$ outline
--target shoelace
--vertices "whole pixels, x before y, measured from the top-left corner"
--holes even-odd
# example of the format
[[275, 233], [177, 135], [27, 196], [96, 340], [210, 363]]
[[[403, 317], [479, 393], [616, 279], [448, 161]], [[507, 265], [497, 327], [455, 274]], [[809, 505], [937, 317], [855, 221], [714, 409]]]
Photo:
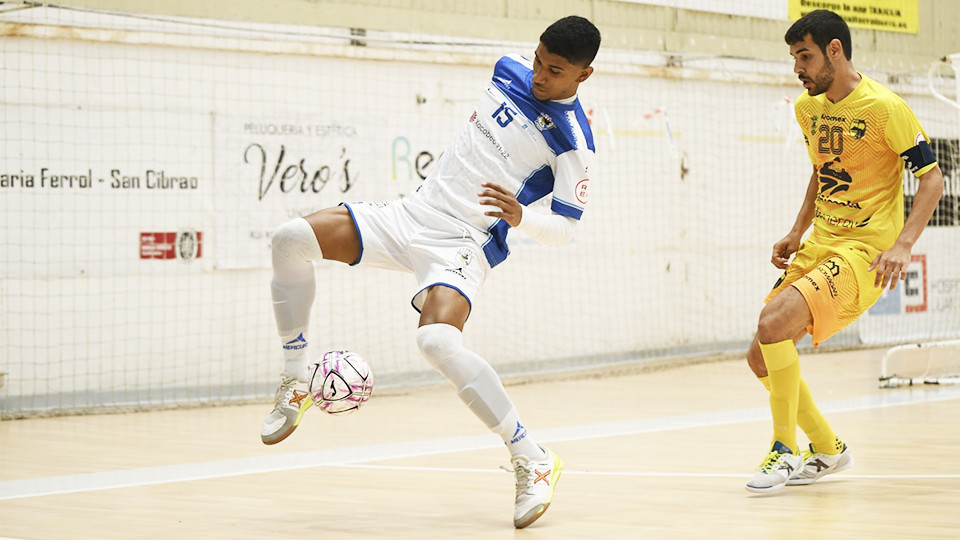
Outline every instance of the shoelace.
[[765, 473], [768, 473], [774, 469], [780, 463], [782, 456], [787, 454], [775, 451], [771, 451], [764, 460], [758, 468], [758, 471]]
[[518, 464], [511, 468], [504, 466], [500, 466], [501, 469], [508, 472], [514, 473], [516, 477], [517, 493], [518, 496], [523, 493], [529, 493], [533, 483], [532, 481], [533, 475], [528, 467]]
[[294, 376], [290, 378], [284, 378], [278, 388], [275, 398], [275, 400], [283, 399], [288, 400], [291, 394], [294, 387], [298, 381]]

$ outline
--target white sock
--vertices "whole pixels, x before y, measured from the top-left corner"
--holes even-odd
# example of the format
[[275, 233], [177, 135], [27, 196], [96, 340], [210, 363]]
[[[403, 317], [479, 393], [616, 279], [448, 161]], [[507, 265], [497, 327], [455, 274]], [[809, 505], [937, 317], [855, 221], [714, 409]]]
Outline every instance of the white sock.
[[429, 324], [419, 328], [417, 334], [418, 345], [433, 367], [449, 379], [458, 388], [458, 395], [471, 411], [492, 431], [500, 435], [512, 456], [523, 455], [537, 460], [545, 454], [520, 422], [519, 415], [495, 371], [486, 361], [462, 345], [462, 333], [455, 327], [445, 324]]
[[313, 261], [322, 259], [322, 253], [312, 228], [305, 219], [297, 218], [281, 225], [272, 236], [272, 256], [273, 276], [271, 287], [275, 317], [283, 351], [284, 365], [283, 374], [305, 380], [308, 361], [308, 342], [306, 337], [310, 313], [316, 290]]
[[500, 435], [512, 456], [522, 455], [530, 459], [537, 460], [544, 458], [546, 453], [533, 439], [522, 424], [515, 408], [511, 408], [502, 423], [491, 430]]

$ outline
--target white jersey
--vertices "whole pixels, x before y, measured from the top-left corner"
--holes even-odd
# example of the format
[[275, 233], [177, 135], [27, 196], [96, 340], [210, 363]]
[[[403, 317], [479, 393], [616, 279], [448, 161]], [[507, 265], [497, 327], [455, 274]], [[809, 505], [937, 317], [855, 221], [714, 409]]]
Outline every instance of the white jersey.
[[479, 99], [475, 112], [448, 149], [441, 155], [437, 165], [411, 199], [464, 222], [480, 244], [491, 268], [508, 257], [507, 235], [510, 225], [501, 219], [486, 216], [478, 198], [482, 182], [496, 183], [513, 193], [521, 204], [528, 205], [552, 193], [551, 209], [555, 213], [579, 220], [586, 204], [589, 169], [595, 150], [591, 129], [577, 97], [567, 102], [536, 100], [531, 91], [533, 73], [531, 62], [523, 57], [510, 55], [497, 61], [492, 80]]

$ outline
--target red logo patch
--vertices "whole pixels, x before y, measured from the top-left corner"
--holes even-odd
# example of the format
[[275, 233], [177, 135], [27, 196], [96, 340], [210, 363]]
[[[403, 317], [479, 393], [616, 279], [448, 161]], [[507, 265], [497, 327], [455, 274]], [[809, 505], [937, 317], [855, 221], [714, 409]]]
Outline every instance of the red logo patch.
[[576, 186], [575, 191], [575, 195], [578, 201], [582, 204], [586, 204], [588, 197], [588, 187], [589, 179], [582, 179]]

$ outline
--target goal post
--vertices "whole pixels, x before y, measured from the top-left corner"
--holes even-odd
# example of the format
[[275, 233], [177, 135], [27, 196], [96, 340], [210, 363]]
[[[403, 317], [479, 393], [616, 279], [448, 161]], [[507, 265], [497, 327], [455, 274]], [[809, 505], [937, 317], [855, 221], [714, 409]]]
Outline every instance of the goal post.
[[895, 388], [903, 386], [949, 384], [960, 384], [960, 340], [945, 340], [896, 346], [888, 349], [881, 360], [881, 369], [879, 384], [880, 388]]
[[[931, 384], [960, 384], [960, 339], [942, 339], [956, 334], [955, 323], [960, 306], [955, 296], [960, 289], [960, 279], [949, 277], [931, 281], [927, 273], [927, 259], [922, 256], [915, 256], [910, 272], [915, 284], [913, 289], [920, 300], [908, 306], [916, 318], [923, 316], [922, 311], [933, 311], [937, 315], [911, 331], [903, 325], [904, 331], [912, 333], [915, 342], [893, 346], [887, 350], [881, 360], [879, 386], [885, 388]], [[949, 107], [947, 115], [960, 123], [960, 52], [932, 62], [927, 74], [927, 89], [932, 96]], [[944, 196], [931, 223], [952, 223], [954, 232], [959, 224], [957, 220], [960, 209], [957, 198], [957, 140], [935, 140], [935, 149], [946, 184]], [[957, 236], [950, 235], [937, 251], [948, 256], [942, 262], [957, 267]], [[935, 236], [951, 232], [943, 229], [934, 229], [931, 234]]]

